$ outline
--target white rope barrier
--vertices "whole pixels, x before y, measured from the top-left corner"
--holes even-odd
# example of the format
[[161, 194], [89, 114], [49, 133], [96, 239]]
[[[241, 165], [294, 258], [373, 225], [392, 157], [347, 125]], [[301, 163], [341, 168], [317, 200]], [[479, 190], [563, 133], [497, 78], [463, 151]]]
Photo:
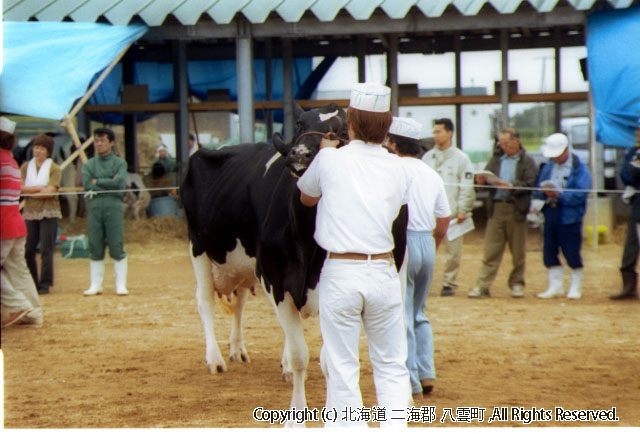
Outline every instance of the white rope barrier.
[[181, 188], [177, 186], [175, 187], [168, 187], [146, 188], [125, 189], [115, 190], [102, 190], [98, 191], [92, 190], [86, 191], [81, 189], [77, 190], [69, 191], [61, 191], [50, 193], [44, 193], [21, 194], [21, 197], [55, 196], [70, 195], [83, 195], [93, 193], [93, 195], [96, 195], [108, 193], [121, 193], [132, 192], [149, 191], [178, 190]]

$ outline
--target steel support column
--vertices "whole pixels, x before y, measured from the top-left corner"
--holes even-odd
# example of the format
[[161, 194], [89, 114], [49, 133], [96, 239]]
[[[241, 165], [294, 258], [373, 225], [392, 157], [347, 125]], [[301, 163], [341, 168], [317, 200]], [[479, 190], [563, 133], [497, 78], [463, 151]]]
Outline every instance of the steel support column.
[[293, 59], [292, 50], [292, 43], [291, 39], [285, 38], [282, 41], [283, 45], [282, 49], [283, 57], [283, 100], [284, 122], [283, 128], [284, 136], [286, 141], [291, 141], [293, 138], [295, 121], [294, 117], [293, 100], [293, 91], [292, 68]]
[[[188, 142], [189, 130], [188, 91], [187, 62], [186, 41], [173, 41], [173, 54], [174, 60], [173, 64], [175, 97], [178, 103], [178, 110], [175, 115], [175, 131], [176, 153], [176, 159], [178, 163], [187, 163], [189, 156]], [[180, 178], [181, 180], [184, 173], [181, 169]]]
[[508, 62], [508, 42], [509, 35], [507, 29], [501, 29], [500, 34], [501, 57], [502, 61], [502, 75], [500, 88], [501, 92], [501, 104], [502, 110], [501, 127], [504, 128], [509, 126], [509, 116], [508, 112], [509, 96]]
[[252, 40], [249, 32], [244, 31], [239, 33], [236, 39], [236, 54], [237, 84], [238, 104], [239, 126], [239, 138], [241, 143], [250, 143], [254, 142], [254, 116], [253, 93], [253, 65]]
[[398, 103], [399, 97], [398, 74], [398, 36], [395, 34], [390, 34], [388, 37], [387, 66], [387, 84], [391, 90], [391, 112], [394, 116], [398, 116]]

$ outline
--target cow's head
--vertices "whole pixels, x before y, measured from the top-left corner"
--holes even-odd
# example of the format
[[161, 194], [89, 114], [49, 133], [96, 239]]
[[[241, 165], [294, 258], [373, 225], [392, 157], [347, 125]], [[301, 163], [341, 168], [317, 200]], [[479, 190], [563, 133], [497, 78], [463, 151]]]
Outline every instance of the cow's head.
[[319, 144], [324, 134], [334, 133], [337, 139], [344, 141], [348, 140], [348, 131], [346, 119], [346, 112], [333, 103], [324, 107], [304, 112], [299, 106], [295, 105], [296, 125], [296, 133], [291, 143], [285, 143], [280, 134], [276, 133], [273, 137], [273, 143], [276, 148], [286, 159], [286, 163], [294, 177], [300, 177], [309, 165], [319, 150]]

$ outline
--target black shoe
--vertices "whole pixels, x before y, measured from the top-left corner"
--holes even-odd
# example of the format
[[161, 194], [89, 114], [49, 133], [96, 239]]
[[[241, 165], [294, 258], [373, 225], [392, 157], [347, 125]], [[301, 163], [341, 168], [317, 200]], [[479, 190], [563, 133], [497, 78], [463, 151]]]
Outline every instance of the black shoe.
[[37, 289], [39, 295], [40, 294], [49, 294], [49, 287], [42, 287]]
[[615, 300], [634, 299], [638, 299], [637, 281], [637, 277], [638, 277], [636, 272], [623, 271], [622, 274], [623, 283], [623, 287], [621, 292], [617, 294], [609, 296], [610, 299]]
[[443, 286], [441, 293], [441, 296], [454, 296], [455, 294], [454, 289], [448, 286]]

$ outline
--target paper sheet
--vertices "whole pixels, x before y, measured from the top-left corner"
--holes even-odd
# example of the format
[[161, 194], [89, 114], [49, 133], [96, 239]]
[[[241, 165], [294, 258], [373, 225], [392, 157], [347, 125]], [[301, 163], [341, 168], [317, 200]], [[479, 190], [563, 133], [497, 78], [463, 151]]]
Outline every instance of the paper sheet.
[[488, 184], [494, 185], [500, 180], [493, 172], [486, 170], [480, 170], [482, 171], [475, 172], [475, 176], [480, 175], [485, 177]]
[[458, 238], [463, 235], [475, 229], [472, 217], [468, 217], [460, 223], [459, 223], [457, 218], [451, 221], [447, 231], [447, 240], [451, 241]]

